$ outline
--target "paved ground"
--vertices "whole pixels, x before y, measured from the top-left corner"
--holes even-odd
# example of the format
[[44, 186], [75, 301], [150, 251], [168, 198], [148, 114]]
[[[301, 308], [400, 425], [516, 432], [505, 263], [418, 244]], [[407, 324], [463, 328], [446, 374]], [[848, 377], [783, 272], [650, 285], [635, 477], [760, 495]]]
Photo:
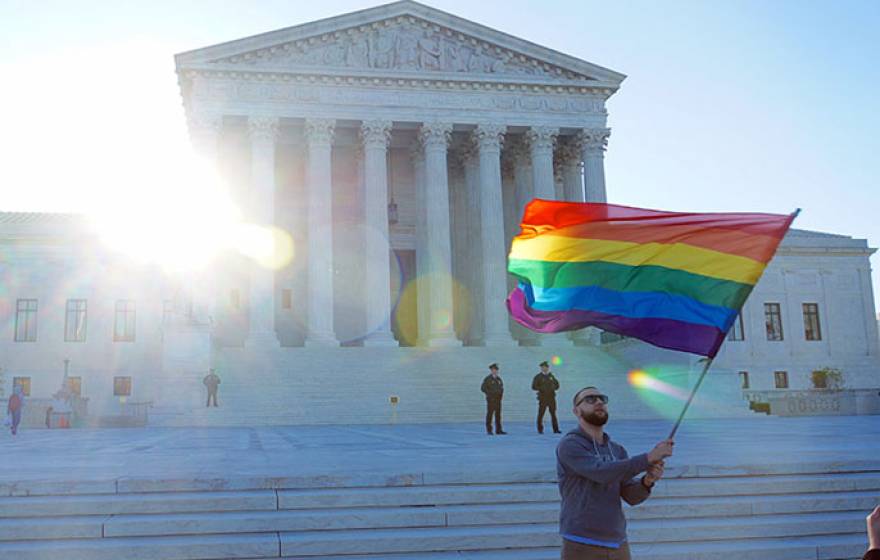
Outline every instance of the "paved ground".
[[[0, 483], [29, 480], [60, 481], [135, 478], [209, 478], [319, 476], [355, 477], [372, 473], [387, 475], [433, 472], [547, 472], [551, 477], [554, 471], [554, 447], [560, 435], [536, 435], [532, 424], [509, 424], [507, 436], [486, 436], [481, 425], [463, 424], [426, 425], [261, 427], [253, 428], [156, 428], [130, 429], [24, 430], [14, 438], [7, 432], [0, 434]], [[699, 471], [703, 474], [722, 474], [779, 468], [780, 472], [790, 472], [799, 465], [863, 462], [867, 468], [880, 468], [880, 416], [793, 418], [756, 416], [752, 418], [732, 420], [686, 420], [677, 436], [676, 455], [669, 461], [668, 474]], [[606, 429], [633, 454], [645, 451], [669, 432], [670, 424], [612, 420]], [[564, 431], [573, 427], [573, 422], [563, 423]]]

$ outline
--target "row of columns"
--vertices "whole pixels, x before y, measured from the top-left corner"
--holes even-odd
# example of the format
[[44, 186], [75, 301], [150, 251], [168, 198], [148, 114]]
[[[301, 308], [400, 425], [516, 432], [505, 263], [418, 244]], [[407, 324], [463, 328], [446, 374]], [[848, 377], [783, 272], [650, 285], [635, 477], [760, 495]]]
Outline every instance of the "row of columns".
[[[452, 253], [449, 204], [448, 153], [452, 132], [452, 123], [426, 122], [419, 127], [418, 144], [413, 156], [417, 201], [416, 263], [418, 279], [418, 322], [420, 345], [435, 346], [461, 345], [453, 329]], [[480, 243], [465, 243], [465, 259], [469, 263], [468, 284], [482, 287], [472, 296], [475, 305], [482, 305], [484, 345], [513, 345], [505, 303], [507, 284], [501, 158], [507, 127], [499, 124], [479, 124], [471, 135], [473, 153], [464, 162], [467, 222], [479, 225]], [[305, 127], [307, 150], [306, 178], [308, 205], [308, 289], [307, 346], [338, 345], [333, 325], [333, 258], [331, 159], [335, 121], [331, 119], [306, 119]], [[365, 345], [389, 346], [397, 344], [391, 332], [390, 264], [387, 153], [392, 127], [391, 121], [369, 120], [360, 125], [363, 156], [365, 218], [367, 227], [381, 235], [369, 235], [365, 241], [366, 271], [366, 323], [376, 329], [364, 340]], [[604, 154], [609, 129], [585, 129], [561, 149], [562, 196], [569, 201], [605, 201]], [[533, 127], [525, 133], [525, 144], [513, 147], [517, 213], [533, 198], [557, 199], [554, 172], [554, 148], [559, 131], [551, 127]], [[275, 200], [275, 148], [278, 132], [278, 118], [252, 117], [247, 120], [251, 152], [251, 217], [260, 225], [273, 226]], [[274, 271], [255, 266], [250, 270], [250, 333], [247, 344], [279, 345], [274, 330]], [[194, 144], [203, 157], [216, 162], [221, 120], [203, 119], [189, 123]]]

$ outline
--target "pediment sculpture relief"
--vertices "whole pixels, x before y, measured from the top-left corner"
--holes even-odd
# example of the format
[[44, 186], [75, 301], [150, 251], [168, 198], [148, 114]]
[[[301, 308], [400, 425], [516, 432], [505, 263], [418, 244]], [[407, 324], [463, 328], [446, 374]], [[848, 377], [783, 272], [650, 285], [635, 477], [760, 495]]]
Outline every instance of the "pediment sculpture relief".
[[581, 79], [585, 77], [464, 35], [432, 25], [420, 25], [417, 21], [378, 26], [366, 26], [296, 41], [279, 46], [223, 59], [218, 62], [259, 66], [321, 66], [335, 68], [374, 69], [419, 72], [430, 71], [449, 73], [465, 73]]

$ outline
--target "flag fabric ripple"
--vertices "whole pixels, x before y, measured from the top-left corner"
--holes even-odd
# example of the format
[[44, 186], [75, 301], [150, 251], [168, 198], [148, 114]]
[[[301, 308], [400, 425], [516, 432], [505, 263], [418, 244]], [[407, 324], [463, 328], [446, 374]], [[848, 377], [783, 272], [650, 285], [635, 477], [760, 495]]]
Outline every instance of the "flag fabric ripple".
[[762, 274], [796, 215], [749, 213], [676, 213], [597, 203], [571, 203], [536, 199], [526, 206], [519, 235], [512, 241], [507, 270], [520, 280], [506, 302], [513, 319], [535, 332], [553, 333], [593, 326], [621, 335], [637, 338], [661, 347], [714, 357], [745, 301]]

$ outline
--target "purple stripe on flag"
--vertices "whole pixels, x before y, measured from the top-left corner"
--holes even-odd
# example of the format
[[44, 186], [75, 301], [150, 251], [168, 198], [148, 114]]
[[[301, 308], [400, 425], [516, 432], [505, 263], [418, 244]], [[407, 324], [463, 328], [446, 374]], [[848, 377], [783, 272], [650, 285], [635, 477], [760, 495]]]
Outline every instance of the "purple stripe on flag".
[[507, 307], [513, 319], [535, 332], [552, 333], [579, 329], [589, 326], [594, 326], [613, 333], [640, 339], [660, 347], [714, 357], [725, 338], [725, 333], [715, 327], [668, 319], [640, 318], [632, 318], [585, 310], [555, 311], [541, 311], [530, 308], [527, 304], [525, 295], [519, 287], [512, 291], [507, 300]]

